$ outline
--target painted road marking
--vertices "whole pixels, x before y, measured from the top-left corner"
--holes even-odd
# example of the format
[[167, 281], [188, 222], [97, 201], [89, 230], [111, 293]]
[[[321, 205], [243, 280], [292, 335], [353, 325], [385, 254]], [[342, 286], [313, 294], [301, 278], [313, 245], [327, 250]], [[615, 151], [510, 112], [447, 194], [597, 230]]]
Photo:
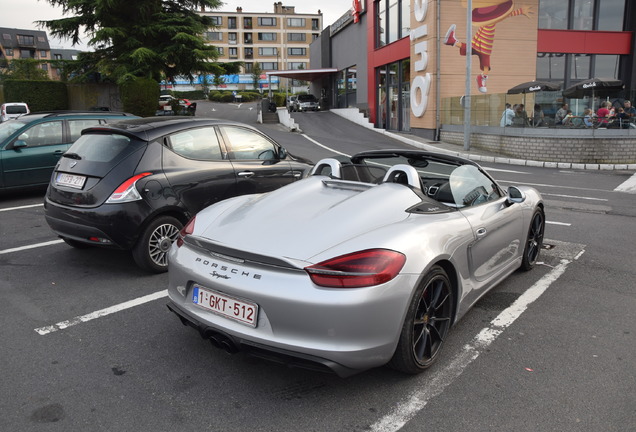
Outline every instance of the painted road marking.
[[19, 210], [28, 208], [39, 207], [44, 205], [42, 204], [35, 204], [31, 205], [27, 205], [23, 206], [15, 207], [0, 209], [0, 212], [8, 211]]
[[424, 387], [416, 389], [390, 413], [382, 418], [371, 426], [371, 432], [394, 432], [398, 431], [424, 408], [430, 400], [439, 395], [483, 352], [491, 345], [504, 330], [508, 327], [563, 274], [572, 261], [564, 259], [555, 267], [532, 286], [511, 305], [492, 320], [489, 326], [481, 330], [470, 343], [464, 346], [461, 352], [454, 357], [447, 365], [432, 377], [431, 382]]
[[634, 174], [634, 175], [617, 187], [617, 188], [613, 190], [619, 192], [624, 192], [632, 194], [636, 194], [636, 174]]
[[308, 140], [317, 145], [334, 153], [335, 153], [348, 157], [350, 157], [350, 155], [340, 152], [334, 149], [328, 147], [311, 138], [305, 134], [301, 134], [301, 136], [305, 137]]
[[52, 241], [51, 241], [35, 244], [14, 248], [2, 250], [0, 250], [0, 255], [5, 254], [22, 251], [51, 245], [58, 244], [63, 242], [63, 240], [54, 240]]
[[81, 323], [86, 322], [121, 311], [168, 296], [167, 290], [163, 290], [158, 292], [141, 297], [103, 309], [84, 315], [80, 316], [48, 326], [33, 329], [40, 335], [46, 335]]

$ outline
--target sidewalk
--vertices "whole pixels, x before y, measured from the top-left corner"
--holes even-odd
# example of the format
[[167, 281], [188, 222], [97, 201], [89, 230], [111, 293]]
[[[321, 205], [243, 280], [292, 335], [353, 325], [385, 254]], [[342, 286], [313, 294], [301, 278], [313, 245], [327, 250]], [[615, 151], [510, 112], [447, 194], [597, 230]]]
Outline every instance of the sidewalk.
[[332, 109], [331, 112], [369, 129], [418, 148], [429, 151], [435, 151], [445, 153], [479, 162], [506, 164], [523, 166], [564, 169], [591, 170], [636, 170], [636, 164], [594, 164], [536, 161], [532, 160], [516, 159], [503, 155], [474, 148], [466, 152], [461, 145], [452, 144], [439, 141], [433, 141], [406, 133], [394, 132], [376, 128], [355, 109]]

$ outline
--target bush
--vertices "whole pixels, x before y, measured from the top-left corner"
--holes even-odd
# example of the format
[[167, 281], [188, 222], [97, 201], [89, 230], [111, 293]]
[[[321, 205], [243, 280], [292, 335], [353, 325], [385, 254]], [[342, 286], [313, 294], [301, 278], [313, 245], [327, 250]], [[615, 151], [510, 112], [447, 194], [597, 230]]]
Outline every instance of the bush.
[[154, 80], [146, 78], [132, 78], [120, 85], [120, 94], [124, 111], [144, 117], [152, 116], [156, 114], [160, 90], [159, 83]]
[[30, 111], [35, 112], [40, 111], [63, 110], [67, 110], [69, 106], [67, 90], [66, 84], [58, 81], [11, 80], [11, 79], [4, 80], [4, 93], [6, 102], [24, 102], [28, 104]]
[[231, 93], [225, 93], [221, 95], [220, 102], [226, 102], [224, 103], [233, 102], [234, 100], [234, 95]]
[[198, 100], [202, 100], [206, 99], [204, 92], [201, 90], [195, 90], [193, 91], [185, 91], [181, 92], [177, 91], [172, 92], [172, 94], [176, 97], [180, 99]]

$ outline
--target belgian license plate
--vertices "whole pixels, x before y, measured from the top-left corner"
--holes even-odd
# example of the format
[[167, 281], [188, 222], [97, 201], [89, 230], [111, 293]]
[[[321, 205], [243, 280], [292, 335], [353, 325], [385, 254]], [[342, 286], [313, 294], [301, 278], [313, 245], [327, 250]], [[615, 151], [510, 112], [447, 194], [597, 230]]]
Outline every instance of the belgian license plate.
[[76, 175], [63, 173], [58, 173], [56, 179], [57, 184], [79, 189], [82, 189], [86, 180], [85, 176]]
[[242, 323], [256, 328], [258, 309], [258, 304], [247, 302], [195, 284], [193, 289], [192, 302], [198, 306], [203, 308], [216, 314]]

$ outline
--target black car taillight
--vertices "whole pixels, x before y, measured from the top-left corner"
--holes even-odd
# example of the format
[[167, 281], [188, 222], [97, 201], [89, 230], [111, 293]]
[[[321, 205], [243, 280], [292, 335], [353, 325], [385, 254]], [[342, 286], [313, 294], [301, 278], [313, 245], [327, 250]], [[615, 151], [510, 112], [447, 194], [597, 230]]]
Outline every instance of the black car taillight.
[[152, 174], [151, 172], [146, 172], [134, 176], [130, 178], [121, 184], [111, 195], [105, 203], [118, 203], [135, 201], [141, 199], [139, 192], [136, 187], [136, 182], [142, 178]]

